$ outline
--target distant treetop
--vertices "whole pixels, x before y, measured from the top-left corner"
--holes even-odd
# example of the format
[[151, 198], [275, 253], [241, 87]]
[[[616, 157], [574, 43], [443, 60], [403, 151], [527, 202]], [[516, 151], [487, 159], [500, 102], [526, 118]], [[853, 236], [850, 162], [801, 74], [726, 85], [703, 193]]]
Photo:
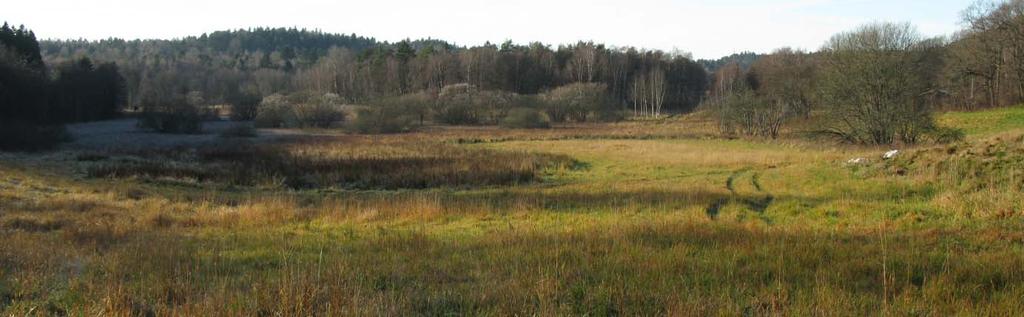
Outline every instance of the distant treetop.
[[712, 73], [716, 72], [721, 67], [733, 62], [738, 63], [743, 70], [749, 69], [752, 64], [765, 55], [753, 52], [740, 52], [742, 53], [737, 53], [714, 60], [701, 59], [696, 62], [700, 63], [708, 72]]

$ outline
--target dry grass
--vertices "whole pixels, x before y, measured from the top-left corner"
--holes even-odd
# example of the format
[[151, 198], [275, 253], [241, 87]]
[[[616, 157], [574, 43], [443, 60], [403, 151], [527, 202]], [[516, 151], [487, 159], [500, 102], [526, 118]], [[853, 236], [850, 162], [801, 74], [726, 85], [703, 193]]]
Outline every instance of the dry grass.
[[[397, 136], [330, 136], [268, 144], [159, 152], [101, 152], [3, 156], [0, 172], [0, 314], [25, 315], [855, 315], [1012, 315], [1024, 309], [1024, 239], [1019, 190], [995, 168], [985, 177], [967, 173], [955, 179], [978, 186], [968, 191], [929, 162], [1008, 159], [1017, 150], [980, 143], [959, 145], [981, 156], [950, 157], [930, 148], [910, 149], [897, 161], [854, 167], [843, 164], [849, 157], [878, 157], [880, 149], [821, 146], [798, 140], [773, 141], [723, 140], [687, 137], [687, 129], [654, 121], [537, 131], [456, 129]], [[131, 173], [94, 177], [103, 166], [138, 162], [177, 163], [185, 172], [158, 166], [152, 174], [134, 166]], [[294, 177], [316, 186], [277, 186], [270, 175]], [[509, 183], [508, 171], [521, 171], [533, 177]], [[439, 186], [407, 186], [430, 178]], [[627, 138], [643, 128], [653, 137]], [[996, 165], [1014, 170], [1019, 164], [1008, 161]], [[587, 168], [567, 168], [572, 160]]]
[[884, 175], [892, 175], [909, 178], [921, 184], [927, 184], [947, 190], [935, 200], [938, 205], [956, 215], [968, 218], [974, 217], [991, 218], [1016, 218], [1024, 215], [1024, 150], [1024, 135], [1018, 133], [1003, 133], [962, 143], [921, 148], [874, 167], [873, 173]]

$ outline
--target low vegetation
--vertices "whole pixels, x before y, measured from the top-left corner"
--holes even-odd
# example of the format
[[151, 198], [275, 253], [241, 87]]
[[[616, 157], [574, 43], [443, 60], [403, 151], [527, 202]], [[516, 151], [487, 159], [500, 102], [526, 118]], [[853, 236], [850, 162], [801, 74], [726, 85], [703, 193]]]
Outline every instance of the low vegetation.
[[545, 116], [536, 109], [524, 108], [517, 108], [510, 111], [508, 115], [501, 121], [501, 126], [506, 128], [535, 129], [550, 128], [550, 122]]
[[956, 203], [946, 202], [944, 207], [954, 210], [969, 217], [1003, 217], [1016, 218], [1020, 210], [1024, 210], [1024, 199], [1019, 198], [1024, 191], [1024, 166], [1020, 166], [1024, 159], [1024, 134], [1012, 133], [969, 142], [958, 142], [943, 146], [928, 147], [911, 152], [896, 158], [879, 167], [879, 172], [913, 177], [929, 182], [934, 182], [950, 189], [950, 199], [960, 200]]
[[268, 96], [263, 99], [256, 111], [255, 122], [258, 127], [271, 128], [329, 128], [345, 119], [345, 114], [341, 108], [341, 101], [337, 95], [330, 94], [320, 95], [308, 92], [285, 96], [276, 94]]
[[149, 110], [140, 115], [138, 122], [138, 127], [142, 129], [161, 133], [182, 134], [193, 134], [202, 132], [202, 124], [203, 118], [196, 108], [186, 106], [181, 107], [175, 107], [159, 110]]
[[249, 124], [241, 123], [236, 123], [221, 132], [220, 136], [227, 138], [252, 138], [258, 136], [258, 132], [256, 128]]
[[339, 139], [332, 138], [260, 144], [238, 141], [213, 145], [187, 152], [169, 151], [150, 151], [123, 157], [115, 157], [93, 164], [86, 171], [90, 177], [139, 178], [151, 180], [244, 186], [280, 187], [298, 189], [322, 188], [361, 189], [408, 189], [442, 187], [467, 187], [522, 184], [542, 180], [546, 170], [572, 168], [575, 164], [570, 158], [563, 156], [462, 148], [440, 143], [392, 140], [381, 142], [357, 137]]
[[[1024, 107], [1000, 107], [1024, 101], [1024, 0], [972, 5], [964, 14], [964, 30], [950, 39], [921, 37], [910, 24], [873, 23], [835, 36], [817, 53], [782, 48], [768, 55], [737, 54], [732, 62], [692, 60], [687, 54], [608, 47], [587, 41], [553, 48], [543, 44], [458, 47], [436, 39], [380, 44], [373, 39], [292, 29], [241, 30], [173, 40], [38, 41], [26, 28], [0, 28], [0, 191], [0, 315], [204, 316], [417, 315], [742, 315], [1017, 315], [1024, 305]], [[140, 131], [90, 126], [96, 131], [62, 124], [121, 116], [137, 116]], [[241, 122], [206, 126], [219, 134], [203, 134], [203, 122], [231, 117]], [[94, 54], [116, 62], [93, 63], [82, 54]], [[69, 144], [68, 131], [87, 136]]]
[[621, 120], [624, 116], [621, 110], [607, 93], [607, 88], [603, 84], [585, 83], [577, 83], [556, 88], [543, 96], [544, 108], [550, 120], [554, 122], [563, 122], [567, 121], [582, 122], [592, 121], [603, 122], [609, 122]]
[[381, 106], [379, 107], [359, 109], [354, 120], [347, 126], [354, 132], [365, 134], [386, 134], [410, 132], [420, 126], [417, 120], [423, 120], [409, 115], [405, 110], [409, 108], [394, 106]]
[[0, 120], [0, 151], [36, 151], [51, 150], [57, 147], [60, 143], [68, 141], [72, 138], [63, 126], [57, 125], [43, 125], [27, 124], [23, 122], [15, 121], [9, 121]]
[[[83, 314], [456, 314], [591, 314], [809, 314], [835, 312], [858, 314], [1013, 314], [1022, 308], [1021, 212], [1020, 134], [969, 132], [966, 141], [906, 148], [892, 160], [882, 160], [880, 149], [814, 144], [785, 137], [773, 142], [692, 137], [702, 131], [675, 131], [683, 121], [697, 127], [698, 116], [667, 124], [630, 122], [541, 130], [454, 128], [400, 135], [311, 137], [158, 152], [91, 152], [43, 161], [32, 155], [6, 155], [0, 165], [0, 225], [6, 241], [0, 245], [0, 309], [6, 313]], [[951, 113], [938, 116], [938, 122], [960, 122], [979, 113]], [[655, 129], [657, 137], [637, 137], [632, 126]], [[846, 163], [852, 157], [867, 157], [867, 166]]]

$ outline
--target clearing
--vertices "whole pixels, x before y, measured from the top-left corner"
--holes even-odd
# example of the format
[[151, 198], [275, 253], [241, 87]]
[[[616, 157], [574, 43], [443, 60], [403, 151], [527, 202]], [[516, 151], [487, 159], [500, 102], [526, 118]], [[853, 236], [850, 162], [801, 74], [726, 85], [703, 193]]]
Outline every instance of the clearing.
[[[127, 121], [71, 128], [80, 137], [76, 145], [48, 154], [0, 154], [0, 310], [1, 314], [174, 315], [868, 315], [1013, 315], [1024, 309], [1024, 207], [1020, 164], [1022, 120], [1023, 107], [988, 112], [943, 114], [940, 123], [965, 127], [969, 139], [962, 144], [905, 148], [896, 160], [883, 161], [880, 155], [889, 149], [844, 146], [799, 140], [726, 140], [711, 138], [707, 123], [688, 116], [667, 121], [570, 126], [538, 131], [488, 128], [439, 128], [414, 134], [375, 136], [269, 131], [260, 139], [224, 139], [214, 134], [177, 137], [124, 133]], [[1001, 122], [998, 130], [972, 124], [982, 117]], [[945, 173], [949, 165], [986, 173]], [[111, 137], [126, 137], [113, 143], [140, 145], [111, 148]], [[866, 164], [846, 164], [853, 157], [869, 158]]]

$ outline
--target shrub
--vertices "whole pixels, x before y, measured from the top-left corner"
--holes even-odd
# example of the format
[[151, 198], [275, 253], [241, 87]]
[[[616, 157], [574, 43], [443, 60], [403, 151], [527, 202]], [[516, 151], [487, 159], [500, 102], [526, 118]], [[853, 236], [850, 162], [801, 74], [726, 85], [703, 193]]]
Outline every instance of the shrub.
[[438, 122], [453, 125], [471, 125], [480, 123], [480, 114], [475, 106], [478, 90], [475, 86], [467, 84], [455, 84], [443, 87], [439, 93], [433, 109], [434, 120]]
[[593, 112], [593, 120], [600, 122], [616, 122], [624, 120], [626, 116], [625, 113], [616, 107], [614, 102], [610, 102], [605, 106], [601, 107], [597, 109]]
[[481, 122], [485, 124], [499, 124], [509, 113], [516, 105], [519, 100], [518, 95], [514, 93], [502, 91], [479, 91], [475, 97], [474, 103], [481, 113]]
[[288, 106], [284, 96], [279, 94], [272, 94], [262, 99], [257, 108], [257, 112], [254, 118], [256, 127], [267, 128], [277, 128], [284, 127], [285, 122], [288, 111]]
[[355, 119], [350, 123], [349, 128], [355, 132], [366, 134], [384, 134], [409, 132], [414, 130], [416, 117], [404, 114], [399, 108], [395, 107], [377, 106], [379, 107], [364, 108], [358, 110]]
[[507, 128], [535, 129], [550, 128], [550, 123], [540, 112], [534, 109], [526, 108], [516, 108], [511, 110], [505, 118], [501, 122], [501, 126]]
[[485, 124], [494, 125], [499, 124], [502, 119], [506, 117], [510, 110], [529, 100], [514, 93], [494, 90], [490, 91], [480, 90], [475, 86], [464, 83], [445, 86], [441, 89], [436, 98], [430, 103], [434, 121], [440, 123], [452, 125], [470, 125]]
[[555, 89], [544, 95], [545, 111], [552, 122], [563, 122], [568, 120], [583, 122], [588, 120], [601, 121], [613, 121], [622, 119], [621, 111], [607, 94], [605, 85], [596, 83], [573, 83]]
[[370, 107], [358, 109], [354, 120], [348, 125], [349, 129], [355, 132], [367, 134], [373, 134], [400, 133], [413, 131], [417, 124], [422, 125], [425, 116], [429, 107], [434, 100], [427, 92], [421, 92], [394, 97], [378, 99], [372, 103]]
[[138, 120], [138, 125], [140, 128], [154, 131], [161, 133], [199, 133], [202, 128], [202, 124], [203, 114], [196, 102], [196, 97], [193, 93], [187, 97], [180, 94], [175, 94], [161, 98], [150, 96], [144, 97], [141, 103], [144, 110]]
[[568, 115], [568, 109], [561, 104], [549, 101], [550, 100], [545, 99], [544, 111], [551, 122], [560, 123], [567, 121]]
[[339, 105], [332, 104], [327, 102], [317, 101], [298, 104], [291, 107], [291, 113], [289, 127], [306, 127], [329, 128], [336, 122], [344, 120], [344, 114], [341, 110]]
[[70, 141], [71, 137], [63, 125], [45, 125], [41, 126], [18, 121], [6, 121], [0, 123], [0, 150], [5, 151], [36, 151], [49, 150], [54, 148], [61, 143]]
[[258, 112], [259, 106], [261, 102], [261, 98], [258, 96], [250, 94], [239, 94], [235, 96], [232, 96], [226, 100], [231, 106], [231, 119], [237, 121], [245, 121], [254, 120]]
[[325, 128], [331, 127], [335, 123], [344, 120], [344, 113], [341, 109], [341, 102], [339, 97], [333, 94], [317, 95], [305, 92], [286, 96], [278, 94], [267, 96], [261, 102], [255, 118], [256, 127], [275, 128], [283, 127], [296, 128], [312, 127]]
[[462, 104], [454, 105], [451, 104], [444, 106], [434, 112], [434, 120], [440, 123], [451, 125], [472, 125], [479, 124], [479, 116], [470, 105]]
[[929, 130], [927, 134], [930, 139], [934, 142], [944, 144], [960, 142], [965, 139], [965, 134], [963, 130], [956, 128], [940, 127], [936, 127]]
[[722, 134], [731, 136], [739, 135], [775, 138], [779, 135], [782, 125], [788, 117], [784, 104], [760, 98], [749, 88], [741, 88], [727, 94], [717, 101], [709, 104], [718, 122], [718, 127]]

